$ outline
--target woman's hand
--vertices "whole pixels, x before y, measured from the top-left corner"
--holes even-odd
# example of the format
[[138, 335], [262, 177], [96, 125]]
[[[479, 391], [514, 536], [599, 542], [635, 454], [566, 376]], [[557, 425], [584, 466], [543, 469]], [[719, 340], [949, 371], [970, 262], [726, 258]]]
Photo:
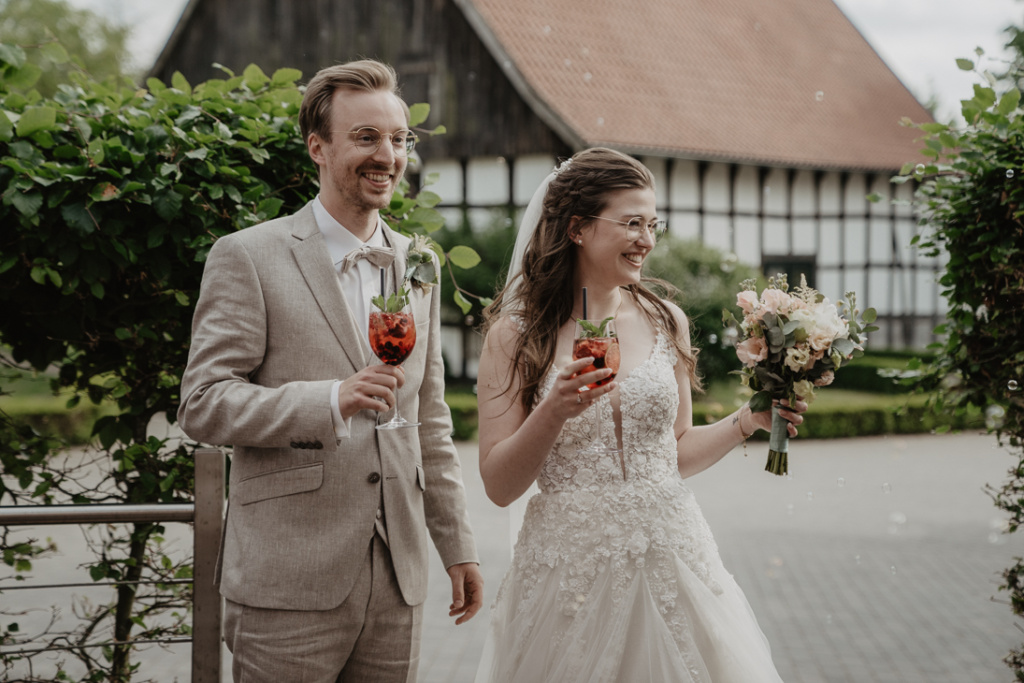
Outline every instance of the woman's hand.
[[[809, 406], [801, 397], [797, 397], [795, 404], [791, 406], [789, 400], [785, 399], [773, 401], [773, 405], [779, 406], [780, 415], [788, 421], [787, 430], [790, 437], [794, 437], [798, 434], [797, 426], [804, 422], [803, 414]], [[772, 413], [770, 409], [765, 411], [750, 414], [755, 429], [763, 429], [771, 432]]]
[[612, 390], [616, 386], [614, 382], [592, 389], [586, 389], [587, 385], [595, 383], [612, 375], [613, 371], [607, 367], [581, 375], [577, 374], [595, 361], [593, 357], [585, 357], [568, 364], [558, 372], [554, 386], [538, 407], [563, 422], [584, 412], [591, 403]]

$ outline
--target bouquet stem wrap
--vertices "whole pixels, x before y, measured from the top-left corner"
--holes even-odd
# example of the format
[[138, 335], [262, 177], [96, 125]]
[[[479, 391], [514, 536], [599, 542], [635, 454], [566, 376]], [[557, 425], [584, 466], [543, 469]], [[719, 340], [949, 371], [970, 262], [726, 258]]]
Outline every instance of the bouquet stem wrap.
[[788, 474], [788, 426], [789, 422], [780, 414], [779, 406], [772, 406], [772, 424], [769, 443], [769, 455], [765, 470], [779, 476]]

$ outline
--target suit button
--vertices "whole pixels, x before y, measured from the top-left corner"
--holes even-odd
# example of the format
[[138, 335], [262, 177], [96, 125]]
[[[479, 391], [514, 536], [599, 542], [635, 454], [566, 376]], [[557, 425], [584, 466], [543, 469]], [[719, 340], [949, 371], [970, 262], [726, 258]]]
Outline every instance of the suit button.
[[382, 515], [382, 511], [378, 508], [376, 511], [376, 517], [377, 519], [381, 519]]
[[381, 477], [379, 473], [374, 472], [369, 475], [367, 479], [369, 483], [375, 484], [380, 481]]

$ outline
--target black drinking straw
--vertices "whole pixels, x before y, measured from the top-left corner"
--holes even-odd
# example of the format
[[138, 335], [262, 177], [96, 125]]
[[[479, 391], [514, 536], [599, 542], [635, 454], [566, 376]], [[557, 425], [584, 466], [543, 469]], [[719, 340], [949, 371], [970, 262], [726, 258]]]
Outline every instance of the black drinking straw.
[[385, 272], [384, 268], [380, 268], [380, 285], [381, 297], [385, 297], [386, 294], [385, 289]]
[[588, 320], [587, 311], [587, 288], [582, 286], [582, 320]]

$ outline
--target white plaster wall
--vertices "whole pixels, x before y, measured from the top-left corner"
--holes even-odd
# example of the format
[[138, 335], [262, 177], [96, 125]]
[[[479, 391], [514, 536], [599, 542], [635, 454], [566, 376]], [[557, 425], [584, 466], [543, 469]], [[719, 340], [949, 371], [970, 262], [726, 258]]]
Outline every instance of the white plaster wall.
[[641, 161], [651, 172], [655, 179], [656, 204], [659, 210], [668, 205], [669, 188], [668, 187], [667, 173], [668, 159], [659, 157], [641, 157]]
[[503, 157], [472, 158], [468, 163], [466, 198], [470, 205], [483, 205], [490, 204], [499, 205], [508, 203], [509, 166]]
[[711, 163], [705, 172], [704, 185], [704, 209], [708, 212], [717, 212], [724, 213], [729, 211], [729, 171], [727, 165], [719, 163]]
[[517, 158], [513, 168], [513, 200], [516, 205], [525, 207], [534, 195], [540, 184], [556, 167], [556, 158], [545, 155], [530, 155]]
[[672, 209], [691, 210], [697, 209], [699, 205], [697, 174], [697, 162], [689, 160], [676, 160], [673, 169], [671, 187], [671, 205]]
[[428, 187], [442, 198], [442, 204], [458, 204], [463, 200], [464, 192], [462, 185], [462, 173], [461, 166], [456, 160], [438, 160], [423, 164], [423, 178], [434, 173], [438, 174], [437, 181]]

